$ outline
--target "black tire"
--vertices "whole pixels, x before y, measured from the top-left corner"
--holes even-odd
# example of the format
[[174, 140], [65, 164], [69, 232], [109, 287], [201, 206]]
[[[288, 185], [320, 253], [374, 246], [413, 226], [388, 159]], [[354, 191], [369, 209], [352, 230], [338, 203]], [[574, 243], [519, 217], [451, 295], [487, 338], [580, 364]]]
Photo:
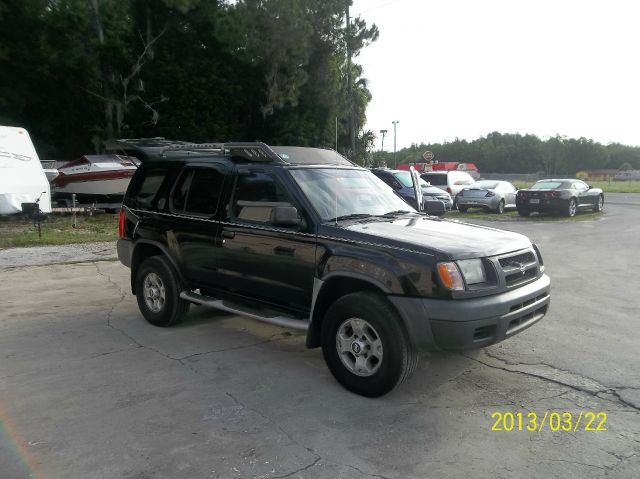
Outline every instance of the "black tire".
[[463, 214], [467, 212], [468, 210], [468, 208], [463, 206], [458, 206], [458, 211]]
[[571, 217], [575, 216], [577, 209], [577, 203], [575, 198], [571, 198], [568, 203], [565, 212], [565, 216]]
[[505, 204], [504, 200], [501, 200], [498, 205], [495, 211], [498, 214], [503, 214], [504, 212]]
[[137, 271], [135, 281], [136, 295], [139, 308], [142, 314], [149, 323], [161, 327], [169, 327], [179, 322], [188, 311], [190, 303], [179, 298], [182, 288], [180, 282], [172, 266], [164, 256], [153, 256], [144, 260]]
[[523, 217], [527, 217], [529, 216], [531, 212], [527, 210], [519, 209], [518, 208], [518, 212], [519, 216]]
[[[347, 389], [357, 394], [368, 397], [382, 396], [404, 381], [416, 368], [419, 356], [410, 343], [401, 323], [401, 319], [393, 306], [380, 294], [368, 292], [359, 292], [346, 295], [335, 301], [326, 312], [322, 325], [322, 347], [325, 360], [335, 379]], [[371, 357], [363, 361], [368, 368], [362, 370], [359, 376], [348, 365], [351, 360], [355, 369], [356, 355], [368, 358], [362, 351], [371, 351], [370, 346], [380, 340], [382, 360], [376, 361], [376, 354], [368, 353]], [[345, 344], [350, 344], [350, 349], [339, 354], [337, 344], [339, 331]], [[359, 338], [355, 329], [350, 326], [355, 320], [367, 324], [360, 330], [366, 333]], [[343, 335], [351, 329], [351, 337]], [[361, 345], [356, 351], [354, 343]]]
[[604, 197], [603, 195], [599, 195], [596, 203], [593, 208], [593, 212], [601, 212], [603, 209], [604, 201]]

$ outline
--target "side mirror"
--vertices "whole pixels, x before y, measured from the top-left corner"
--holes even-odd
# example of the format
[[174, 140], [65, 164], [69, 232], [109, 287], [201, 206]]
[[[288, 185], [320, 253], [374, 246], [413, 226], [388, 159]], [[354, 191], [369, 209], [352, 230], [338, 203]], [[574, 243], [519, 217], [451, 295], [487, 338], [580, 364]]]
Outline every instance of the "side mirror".
[[270, 224], [274, 226], [285, 227], [300, 227], [302, 224], [302, 220], [300, 217], [296, 208], [292, 206], [276, 206], [272, 208], [270, 216]]
[[443, 216], [446, 212], [446, 208], [444, 202], [439, 200], [427, 200], [424, 204], [424, 209], [428, 215], [437, 216]]

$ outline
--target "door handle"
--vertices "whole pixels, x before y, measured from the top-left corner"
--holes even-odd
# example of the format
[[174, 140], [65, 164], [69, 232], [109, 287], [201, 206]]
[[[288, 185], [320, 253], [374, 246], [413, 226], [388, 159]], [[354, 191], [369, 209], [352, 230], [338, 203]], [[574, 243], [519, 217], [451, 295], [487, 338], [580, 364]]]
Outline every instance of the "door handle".
[[223, 238], [227, 238], [231, 239], [235, 237], [235, 232], [226, 230], [223, 229], [221, 235]]

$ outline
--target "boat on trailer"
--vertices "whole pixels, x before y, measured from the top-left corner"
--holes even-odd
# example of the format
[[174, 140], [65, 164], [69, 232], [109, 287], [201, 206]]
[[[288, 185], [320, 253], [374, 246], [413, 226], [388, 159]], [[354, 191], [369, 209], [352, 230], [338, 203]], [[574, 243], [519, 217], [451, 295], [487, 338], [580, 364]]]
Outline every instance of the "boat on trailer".
[[112, 201], [121, 201], [125, 193], [129, 183], [139, 164], [139, 160], [133, 157], [113, 154], [105, 155], [85, 155], [58, 168], [58, 176], [51, 181], [53, 197], [59, 201], [71, 198], [74, 194], [77, 201], [82, 203]]

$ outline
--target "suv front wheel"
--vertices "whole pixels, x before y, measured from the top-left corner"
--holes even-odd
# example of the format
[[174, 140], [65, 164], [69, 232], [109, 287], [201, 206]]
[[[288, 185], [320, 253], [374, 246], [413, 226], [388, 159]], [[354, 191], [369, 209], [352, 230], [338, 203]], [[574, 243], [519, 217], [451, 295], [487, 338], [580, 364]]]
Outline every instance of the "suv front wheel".
[[148, 322], [156, 326], [167, 327], [179, 322], [189, 309], [190, 302], [182, 300], [179, 296], [181, 292], [180, 283], [170, 263], [163, 256], [153, 256], [144, 260], [137, 271], [135, 282], [137, 300], [140, 311]]
[[414, 371], [418, 361], [418, 355], [407, 339], [395, 309], [379, 294], [367, 292], [359, 292], [343, 296], [330, 306], [324, 318], [322, 326], [322, 347], [325, 360], [334, 377], [348, 390], [367, 397], [378, 397], [388, 392], [405, 380]]

